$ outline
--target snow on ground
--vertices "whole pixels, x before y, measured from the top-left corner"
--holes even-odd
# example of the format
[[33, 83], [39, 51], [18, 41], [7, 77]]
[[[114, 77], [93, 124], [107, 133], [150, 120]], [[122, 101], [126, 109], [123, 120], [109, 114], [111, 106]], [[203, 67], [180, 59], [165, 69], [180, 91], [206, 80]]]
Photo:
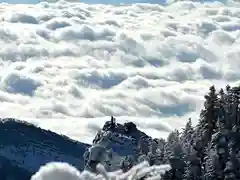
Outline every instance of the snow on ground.
[[128, 172], [124, 173], [120, 171], [112, 172], [106, 172], [104, 168], [102, 166], [98, 166], [99, 173], [101, 173], [97, 176], [85, 171], [81, 173], [74, 167], [66, 163], [54, 162], [46, 164], [46, 165], [41, 167], [38, 172], [37, 172], [32, 176], [31, 180], [86, 180], [84, 179], [92, 180], [101, 180], [106, 179], [110, 180], [111, 179], [116, 180], [116, 179], [120, 180], [131, 179], [135, 180], [150, 174], [152, 174], [151, 178], [148, 178], [149, 180], [160, 179], [160, 175], [165, 172], [165, 171], [170, 169], [169, 165], [165, 165], [155, 166], [150, 167], [146, 162], [143, 163], [135, 166], [130, 170]]
[[90, 142], [98, 130], [107, 118], [112, 115], [120, 118], [121, 123], [127, 120], [136, 122], [138, 127], [154, 137], [166, 136], [174, 128], [181, 128], [190, 116], [196, 121], [204, 100], [203, 96], [214, 82], [219, 88], [227, 83], [234, 84], [238, 83], [240, 76], [239, 68], [240, 64], [240, 4], [224, 5], [218, 2], [212, 3], [200, 3], [183, 1], [164, 6], [159, 5], [139, 4], [117, 6], [109, 5], [89, 5], [81, 3], [73, 3], [59, 2], [55, 4], [42, 3], [34, 5], [17, 5], [1, 4], [0, 11], [0, 94], [1, 107], [0, 112], [2, 117], [13, 117], [27, 120], [40, 126], [85, 142]]

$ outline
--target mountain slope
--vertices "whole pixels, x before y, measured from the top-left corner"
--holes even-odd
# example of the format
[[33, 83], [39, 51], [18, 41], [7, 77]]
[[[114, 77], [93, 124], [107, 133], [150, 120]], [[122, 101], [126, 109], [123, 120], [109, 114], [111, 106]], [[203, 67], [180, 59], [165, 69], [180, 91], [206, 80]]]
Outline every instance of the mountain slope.
[[66, 136], [62, 136], [57, 134], [37, 127], [31, 124], [28, 124], [25, 122], [13, 119], [1, 119], [0, 124], [0, 159], [2, 168], [5, 168], [6, 164], [1, 161], [7, 162], [8, 166], [14, 166], [18, 167], [23, 171], [25, 170], [31, 174], [37, 171], [39, 167], [49, 162], [54, 161], [60, 161], [67, 162], [72, 165], [76, 167], [80, 170], [82, 170], [84, 166], [82, 156], [85, 150], [89, 145], [72, 140]]

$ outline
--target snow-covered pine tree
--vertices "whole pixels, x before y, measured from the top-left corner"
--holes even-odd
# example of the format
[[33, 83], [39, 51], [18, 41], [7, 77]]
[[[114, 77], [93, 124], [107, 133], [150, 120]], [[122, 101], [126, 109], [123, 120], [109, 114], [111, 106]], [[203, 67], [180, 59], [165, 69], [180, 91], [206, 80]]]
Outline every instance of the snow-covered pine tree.
[[190, 117], [188, 121], [186, 124], [185, 128], [183, 130], [182, 134], [180, 138], [180, 141], [183, 147], [184, 152], [186, 155], [190, 155], [192, 153], [193, 149], [194, 140], [193, 137], [194, 130], [192, 126], [192, 121]]
[[172, 132], [168, 135], [166, 144], [165, 145], [164, 150], [165, 150], [164, 154], [164, 158], [165, 162], [169, 162], [170, 157], [172, 157], [176, 144], [180, 144], [180, 134], [178, 130], [176, 130]]

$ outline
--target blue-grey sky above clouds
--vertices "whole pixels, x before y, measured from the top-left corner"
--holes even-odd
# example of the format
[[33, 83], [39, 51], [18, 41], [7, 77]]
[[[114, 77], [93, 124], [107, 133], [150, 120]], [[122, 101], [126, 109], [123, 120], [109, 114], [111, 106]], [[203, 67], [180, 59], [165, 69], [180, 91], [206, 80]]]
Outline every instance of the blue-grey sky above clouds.
[[[135, 3], [142, 2], [146, 3], [144, 2], [155, 3], [161, 3], [165, 1], [165, 0], [79, 0], [79, 2], [82, 1], [81, 2], [93, 4], [92, 3], [108, 4], [112, 4], [129, 3]], [[39, 0], [0, 0], [0, 2], [5, 2], [13, 4], [35, 4], [41, 1]]]

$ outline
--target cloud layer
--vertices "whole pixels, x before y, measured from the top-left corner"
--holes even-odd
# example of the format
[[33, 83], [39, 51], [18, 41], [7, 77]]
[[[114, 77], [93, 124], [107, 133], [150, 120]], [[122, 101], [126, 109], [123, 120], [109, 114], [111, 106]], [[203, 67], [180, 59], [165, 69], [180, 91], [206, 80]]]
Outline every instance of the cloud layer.
[[203, 96], [214, 82], [219, 88], [227, 83], [236, 84], [240, 78], [239, 68], [240, 64], [240, 14], [239, 3], [232, 6], [227, 6], [220, 3], [202, 3], [182, 1], [167, 6], [144, 4], [124, 5], [120, 6], [104, 5], [89, 5], [81, 3], [71, 3], [61, 2], [54, 4], [42, 3], [35, 5], [16, 5], [2, 4], [0, 11], [0, 94], [1, 106], [0, 113], [2, 117], [15, 117], [27, 120], [41, 126], [86, 142], [95, 135], [97, 129], [101, 127], [107, 116], [113, 115], [119, 117], [121, 121], [132, 120], [138, 124], [140, 128], [156, 137], [166, 134], [172, 129], [182, 127], [189, 117], [196, 119], [203, 104]]

